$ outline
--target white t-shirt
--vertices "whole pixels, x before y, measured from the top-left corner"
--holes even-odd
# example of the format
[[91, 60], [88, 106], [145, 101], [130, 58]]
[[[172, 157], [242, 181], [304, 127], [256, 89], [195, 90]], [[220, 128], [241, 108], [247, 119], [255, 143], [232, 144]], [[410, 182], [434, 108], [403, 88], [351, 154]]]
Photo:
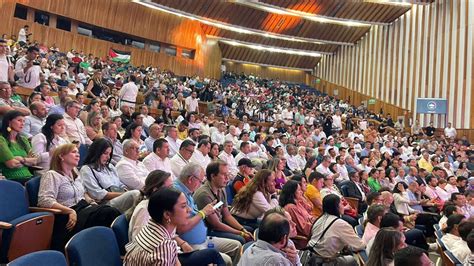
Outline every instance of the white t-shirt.
[[454, 138], [456, 135], [456, 129], [452, 127], [450, 128], [445, 128], [444, 131], [446, 137], [450, 138]]
[[21, 28], [18, 35], [18, 42], [21, 42], [22, 41], [26, 43], [27, 39], [26, 32], [24, 28]]
[[7, 82], [8, 80], [8, 69], [11, 64], [7, 59], [8, 58], [4, 55], [0, 55], [0, 81], [3, 82]]
[[38, 65], [34, 65], [29, 68], [26, 73], [23, 71], [26, 66], [29, 60], [25, 57], [21, 57], [16, 63], [15, 68], [15, 74], [20, 78], [17, 82], [20, 86], [28, 88], [33, 89], [39, 85], [40, 85], [40, 77], [41, 67]]
[[192, 96], [190, 96], [185, 99], [185, 101], [186, 107], [189, 108], [188, 112], [196, 112], [198, 107], [198, 98], [193, 99]]

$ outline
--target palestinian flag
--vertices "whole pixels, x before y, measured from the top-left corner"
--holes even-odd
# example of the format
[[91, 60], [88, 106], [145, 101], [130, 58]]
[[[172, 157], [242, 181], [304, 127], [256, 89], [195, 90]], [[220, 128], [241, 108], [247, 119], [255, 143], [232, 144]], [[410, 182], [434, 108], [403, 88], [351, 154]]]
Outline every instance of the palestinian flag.
[[109, 55], [112, 59], [113, 62], [127, 63], [130, 61], [131, 53], [131, 52], [120, 51], [115, 49], [110, 48], [109, 51]]

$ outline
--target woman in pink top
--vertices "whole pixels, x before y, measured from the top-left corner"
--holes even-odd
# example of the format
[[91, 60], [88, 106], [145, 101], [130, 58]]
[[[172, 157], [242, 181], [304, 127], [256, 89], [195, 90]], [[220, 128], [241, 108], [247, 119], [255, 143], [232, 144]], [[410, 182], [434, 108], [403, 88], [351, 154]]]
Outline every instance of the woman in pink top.
[[[284, 208], [288, 212], [292, 218], [292, 221], [296, 223], [296, 226], [298, 234], [307, 238], [309, 238], [311, 234], [311, 228], [315, 218], [309, 213], [304, 204], [302, 204], [303, 198], [303, 192], [298, 181], [290, 180], [283, 185], [279, 200], [280, 206]], [[295, 243], [297, 246], [297, 248], [305, 247], [308, 241], [306, 240], [299, 243]]]

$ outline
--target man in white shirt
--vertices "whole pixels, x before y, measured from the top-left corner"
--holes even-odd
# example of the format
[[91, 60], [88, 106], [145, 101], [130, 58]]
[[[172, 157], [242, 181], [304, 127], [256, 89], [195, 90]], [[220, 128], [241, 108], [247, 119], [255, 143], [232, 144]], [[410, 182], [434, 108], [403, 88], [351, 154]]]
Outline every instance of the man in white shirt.
[[30, 108], [31, 115], [27, 116], [25, 119], [25, 123], [22, 132], [28, 139], [32, 138], [35, 135], [41, 133], [41, 129], [43, 126], [45, 122], [45, 118], [47, 117], [48, 113], [45, 104], [42, 102], [37, 102], [39, 101], [31, 103]]
[[6, 82], [11, 81], [14, 79], [13, 66], [7, 54], [8, 54], [8, 48], [6, 40], [0, 39], [0, 82]]
[[235, 160], [236, 163], [238, 163], [240, 159], [244, 158], [251, 159], [249, 158], [249, 154], [251, 151], [251, 146], [249, 142], [242, 142], [240, 145], [240, 152], [236, 155]]
[[18, 85], [27, 88], [33, 89], [39, 85], [40, 85], [40, 77], [41, 69], [40, 64], [37, 58], [39, 55], [39, 49], [34, 46], [30, 46], [27, 50], [27, 54], [21, 58], [16, 62], [15, 69], [15, 75], [20, 78], [17, 82]]
[[214, 142], [220, 144], [218, 145], [223, 145], [225, 141], [225, 131], [226, 127], [224, 123], [225, 122], [220, 121], [218, 125], [218, 130], [213, 132], [211, 135], [211, 140]]
[[19, 101], [16, 101], [11, 98], [12, 94], [12, 89], [9, 83], [4, 81], [0, 81], [0, 120], [7, 111], [14, 110], [20, 111], [23, 115], [27, 116], [31, 114], [29, 110], [24, 104]]
[[195, 112], [199, 113], [197, 93], [196, 91], [193, 91], [190, 96], [188, 96], [185, 100], [185, 106], [187, 113], [194, 112]]
[[289, 107], [288, 105], [287, 109], [282, 111], [281, 115], [283, 120], [285, 124], [285, 125], [290, 126], [293, 122], [293, 112], [290, 105]]
[[81, 144], [85, 144], [90, 145], [92, 142], [87, 135], [83, 122], [77, 117], [80, 109], [79, 103], [76, 101], [68, 101], [65, 106], [65, 111], [64, 118], [66, 126], [66, 131], [65, 133], [70, 142], [78, 141], [80, 145]]
[[149, 111], [147, 105], [144, 104], [140, 106], [139, 110], [143, 117], [143, 125], [147, 127], [148, 128], [155, 122], [155, 118], [151, 117], [153, 116], [148, 115]]
[[155, 141], [160, 138], [161, 133], [162, 134], [160, 125], [156, 123], [153, 123], [149, 128], [149, 135], [144, 141], [148, 151], [151, 152], [155, 151], [154, 150], [153, 146]]
[[457, 134], [456, 129], [451, 126], [453, 125], [449, 122], [448, 121], [448, 125], [444, 130], [445, 137], [451, 139], [455, 139]]
[[269, 153], [268, 153], [264, 144], [264, 138], [262, 134], [256, 134], [255, 137], [255, 144], [258, 145], [259, 148], [257, 152], [257, 156], [259, 159], [268, 160], [270, 157]]
[[346, 166], [345, 165], [345, 161], [343, 157], [341, 156], [337, 156], [336, 159], [336, 165], [337, 173], [339, 173], [339, 177], [336, 180], [336, 182], [341, 182], [347, 180], [349, 180], [349, 174]]
[[224, 147], [222, 152], [218, 156], [221, 160], [225, 161], [228, 165], [229, 166], [230, 180], [233, 180], [236, 175], [237, 175], [238, 171], [237, 164], [233, 155], [232, 154], [233, 149], [233, 145], [232, 141], [225, 141], [223, 147]]
[[178, 153], [171, 158], [170, 161], [172, 174], [174, 174], [174, 176], [180, 176], [180, 173], [184, 166], [186, 166], [189, 162], [195, 150], [195, 144], [190, 140], [184, 140], [181, 144]]
[[170, 158], [176, 155], [177, 154], [179, 149], [182, 142], [182, 141], [178, 139], [178, 134], [177, 129], [176, 127], [171, 125], [172, 126], [167, 126], [166, 131], [166, 138], [165, 138], [168, 142], [170, 149], [169, 156]]
[[18, 43], [22, 46], [26, 45], [28, 42], [28, 36], [29, 36], [32, 34], [28, 32], [30, 26], [26, 25], [22, 28], [21, 28], [18, 34]]
[[390, 154], [391, 157], [393, 154], [393, 150], [391, 146], [393, 144], [389, 141], [385, 141], [384, 146], [380, 149], [380, 153], [383, 155], [386, 151], [387, 152]]
[[342, 121], [341, 112], [339, 110], [332, 116], [333, 119], [332, 126], [336, 131], [342, 130]]
[[211, 162], [211, 158], [208, 155], [209, 152], [211, 147], [211, 143], [207, 140], [201, 140], [198, 144], [196, 149], [193, 154], [190, 160], [190, 162], [196, 163], [200, 165], [204, 169], [206, 169], [208, 164]]
[[174, 181], [177, 177], [172, 173], [170, 159], [168, 158], [169, 152], [169, 144], [165, 139], [161, 138], [155, 141], [153, 145], [153, 152], [149, 154], [143, 159], [143, 163], [148, 170], [148, 171], [161, 170], [170, 173]]
[[120, 106], [126, 105], [134, 109], [135, 109], [136, 100], [138, 93], [138, 86], [135, 84], [136, 80], [136, 76], [132, 75], [129, 78], [129, 82], [123, 85], [119, 92]]
[[237, 135], [237, 130], [235, 126], [231, 125], [229, 128], [229, 133], [225, 136], [225, 140], [228, 141], [232, 141], [235, 148], [236, 146], [237, 148], [238, 140], [239, 142]]
[[457, 178], [455, 176], [451, 176], [447, 178], [448, 183], [445, 187], [446, 192], [448, 192], [450, 194], [455, 193], [459, 193], [459, 190], [457, 186]]
[[324, 175], [325, 176], [330, 176], [334, 174], [329, 170], [329, 167], [331, 163], [331, 157], [327, 155], [326, 154], [323, 158], [322, 162], [316, 167], [316, 171]]
[[142, 189], [145, 183], [145, 181], [149, 173], [149, 171], [143, 163], [138, 160], [139, 156], [139, 145], [134, 139], [128, 139], [123, 142], [123, 156], [121, 160], [117, 163], [116, 167], [119, 178], [122, 183], [127, 186], [128, 190], [138, 189]]
[[290, 169], [291, 171], [296, 172], [294, 171], [301, 172], [302, 170], [302, 168], [300, 168], [298, 163], [296, 155], [297, 155], [296, 147], [294, 145], [290, 144], [287, 147], [287, 152], [288, 152], [285, 156], [287, 161], [287, 165]]

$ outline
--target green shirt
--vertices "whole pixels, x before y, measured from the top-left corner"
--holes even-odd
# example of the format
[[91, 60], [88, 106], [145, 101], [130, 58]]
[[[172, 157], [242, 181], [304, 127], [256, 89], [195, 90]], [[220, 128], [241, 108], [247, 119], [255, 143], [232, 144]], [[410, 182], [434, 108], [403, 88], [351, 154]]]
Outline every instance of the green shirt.
[[381, 185], [379, 181], [378, 180], [371, 177], [369, 177], [368, 180], [368, 184], [372, 192], [377, 192], [381, 189]]
[[20, 180], [31, 178], [32, 174], [26, 166], [23, 166], [19, 168], [8, 168], [5, 164], [5, 162], [10, 160], [17, 156], [26, 157], [31, 150], [31, 146], [29, 142], [25, 137], [21, 136], [20, 139], [21, 142], [11, 142], [7, 140], [2, 136], [0, 136], [0, 169], [2, 173], [7, 179]]

